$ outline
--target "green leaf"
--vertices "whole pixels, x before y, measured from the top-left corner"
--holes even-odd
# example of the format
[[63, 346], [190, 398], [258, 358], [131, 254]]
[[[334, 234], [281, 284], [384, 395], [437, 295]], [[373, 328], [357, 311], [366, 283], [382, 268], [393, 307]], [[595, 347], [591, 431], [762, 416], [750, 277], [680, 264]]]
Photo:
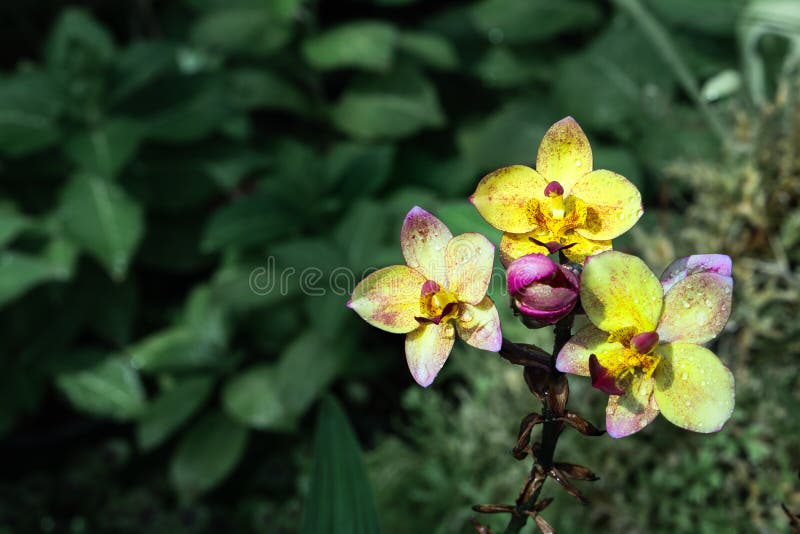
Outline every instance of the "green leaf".
[[145, 393], [138, 374], [125, 358], [118, 356], [112, 356], [89, 368], [78, 372], [59, 374], [56, 379], [56, 384], [62, 392], [76, 408], [91, 414], [124, 421], [134, 419], [139, 416], [146, 406]]
[[57, 122], [63, 107], [58, 93], [50, 77], [39, 71], [31, 71], [18, 74], [8, 79], [0, 79], [0, 154], [16, 157], [39, 151], [52, 145], [59, 139], [60, 133]]
[[457, 143], [463, 155], [472, 166], [480, 171], [487, 171], [513, 164], [531, 164], [535, 161], [537, 148], [542, 137], [549, 125], [557, 119], [538, 99], [510, 101], [482, 121], [463, 127], [457, 134]]
[[240, 110], [269, 109], [286, 110], [301, 114], [307, 112], [309, 108], [308, 99], [299, 88], [279, 75], [262, 69], [243, 68], [230, 72], [229, 81], [230, 88], [229, 97], [233, 106]]
[[225, 384], [222, 395], [222, 402], [228, 414], [253, 428], [285, 431], [293, 429], [297, 422], [316, 398], [323, 393], [339, 371], [343, 355], [338, 347], [328, 342], [315, 330], [309, 330], [285, 349], [276, 365], [263, 364], [252, 367], [234, 376]]
[[312, 67], [322, 70], [329, 70], [350, 67], [382, 72], [387, 70], [391, 65], [398, 32], [392, 25], [378, 21], [354, 21], [328, 30], [308, 39], [302, 45], [303, 56]]
[[[346, 261], [345, 266], [354, 271], [356, 281], [360, 281], [363, 272], [370, 267], [376, 267], [376, 252], [386, 244], [391, 222], [388, 217], [384, 206], [380, 203], [372, 200], [364, 199], [351, 205], [336, 229], [334, 235], [337, 242], [346, 255]], [[394, 242], [394, 247], [399, 251], [399, 246]], [[399, 223], [396, 230], [399, 236]]]
[[81, 170], [112, 179], [116, 177], [127, 163], [131, 161], [136, 154], [145, 129], [138, 123], [127, 119], [112, 119], [88, 131], [72, 136], [64, 147], [66, 154]]
[[516, 44], [525, 44], [545, 40], [565, 32], [579, 30], [596, 26], [602, 19], [602, 10], [596, 3], [585, 0], [562, 0], [555, 2], [548, 0], [527, 0], [522, 2], [515, 0], [481, 0], [471, 10], [473, 24], [477, 29], [488, 34], [488, 38], [496, 42], [501, 41]]
[[400, 34], [398, 45], [398, 49], [416, 58], [423, 63], [437, 69], [446, 70], [454, 70], [458, 65], [459, 61], [457, 52], [451, 43], [445, 38], [433, 33], [408, 31]]
[[203, 251], [210, 252], [218, 251], [228, 247], [242, 247], [263, 244], [285, 234], [285, 227], [287, 218], [284, 212], [276, 203], [272, 194], [260, 192], [221, 207], [214, 212], [206, 226], [201, 246]]
[[15, 206], [9, 202], [0, 202], [0, 248], [12, 241], [18, 235], [30, 226], [30, 222], [29, 218], [19, 212]]
[[391, 172], [395, 154], [395, 147], [387, 144], [364, 144], [347, 142], [335, 145], [327, 157], [327, 187], [336, 187], [337, 195], [342, 198], [351, 199], [357, 196], [367, 196], [375, 194], [387, 181]]
[[314, 441], [314, 463], [311, 479], [311, 485], [306, 504], [301, 534], [374, 534], [380, 532], [378, 517], [371, 488], [364, 465], [361, 448], [344, 412], [335, 398], [328, 396], [322, 402], [316, 425]]
[[382, 138], [396, 139], [412, 135], [426, 128], [442, 126], [445, 120], [434, 86], [428, 81], [417, 73], [405, 71], [385, 78], [354, 85], [347, 89], [332, 111], [332, 120], [339, 129], [355, 138], [368, 140]]
[[157, 332], [143, 339], [128, 349], [136, 366], [143, 371], [150, 372], [171, 371], [220, 366], [228, 335], [226, 311], [211, 288], [204, 286], [197, 286], [186, 302], [182, 317], [172, 326]]
[[143, 339], [128, 349], [137, 367], [147, 372], [187, 369], [211, 366], [217, 359], [220, 353], [220, 348], [214, 344], [199, 342], [194, 331], [187, 327], [181, 325], [159, 331]]
[[65, 279], [63, 272], [44, 257], [39, 257], [29, 254], [11, 251], [0, 251], [0, 305], [3, 305], [25, 293], [34, 287], [45, 282]]
[[490, 47], [474, 67], [474, 72], [487, 87], [506, 88], [528, 86], [535, 81], [548, 81], [553, 75], [553, 69], [549, 61], [545, 62], [540, 56], [526, 57], [507, 47], [499, 46]]
[[93, 255], [109, 272], [113, 278], [118, 280], [124, 277], [134, 251], [143, 233], [144, 227], [142, 210], [119, 186], [92, 175], [78, 174], [71, 179], [62, 193], [59, 211], [62, 222], [69, 236], [86, 251]]
[[115, 53], [115, 49], [111, 34], [86, 11], [79, 8], [68, 8], [61, 12], [46, 46], [46, 53], [48, 64], [53, 68], [73, 76], [91, 69], [96, 69], [108, 63]]
[[[154, 140], [177, 143], [185, 143], [202, 139], [210, 135], [230, 118], [231, 108], [229, 104], [222, 78], [197, 76], [183, 76], [161, 81], [176, 85], [165, 90], [171, 92], [170, 97], [153, 115], [147, 117], [147, 137]], [[158, 104], [157, 96], [154, 92], [162, 89], [162, 84], [153, 87], [153, 91], [139, 97], [143, 99], [151, 97]]]
[[146, 451], [157, 447], [167, 439], [187, 421], [202, 405], [210, 395], [213, 385], [213, 381], [210, 377], [201, 376], [187, 378], [180, 381], [164, 391], [150, 403], [147, 409], [139, 419], [136, 429], [137, 441], [141, 449]]
[[656, 17], [666, 23], [677, 28], [697, 31], [705, 34], [728, 38], [734, 34], [740, 13], [747, 2], [743, 0], [704, 0], [700, 2], [693, 0], [650, 0], [646, 2], [652, 9]]
[[671, 99], [675, 84], [671, 71], [641, 31], [625, 18], [620, 17], [583, 52], [564, 61], [558, 66], [555, 77], [554, 94], [563, 109], [569, 109], [571, 114], [587, 129], [614, 129], [626, 121], [639, 118], [645, 111], [662, 109], [665, 101]]
[[234, 7], [225, 6], [205, 14], [194, 23], [191, 30], [192, 40], [199, 45], [222, 52], [239, 54], [258, 57], [268, 55], [280, 49], [290, 38], [291, 26], [289, 22], [276, 15], [268, 2], [252, 6]]
[[213, 412], [206, 415], [191, 428], [183, 437], [172, 459], [170, 467], [170, 477], [173, 486], [183, 500], [191, 500], [213, 488], [228, 476], [240, 461], [245, 451], [248, 439], [248, 429], [219, 412]]
[[277, 367], [270, 364], [260, 364], [248, 368], [229, 379], [226, 383], [222, 392], [222, 401], [225, 411], [233, 418], [251, 427], [259, 429], [288, 430], [292, 429], [292, 421], [283, 404], [281, 382]]
[[147, 40], [131, 43], [128, 47], [121, 51], [114, 65], [115, 75], [115, 83], [111, 88], [109, 100], [113, 104], [118, 104], [124, 101], [165, 73], [176, 68], [176, 53], [175, 46], [167, 42]]

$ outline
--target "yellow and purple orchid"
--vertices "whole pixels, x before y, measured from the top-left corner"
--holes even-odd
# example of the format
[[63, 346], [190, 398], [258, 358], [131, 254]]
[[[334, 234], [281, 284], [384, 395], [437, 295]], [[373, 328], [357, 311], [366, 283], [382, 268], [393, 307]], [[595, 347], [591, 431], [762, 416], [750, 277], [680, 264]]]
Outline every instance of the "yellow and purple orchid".
[[623, 176], [608, 170], [593, 170], [592, 150], [584, 132], [572, 117], [566, 117], [549, 128], [539, 146], [535, 170], [523, 165], [514, 165], [496, 170], [482, 179], [470, 199], [484, 219], [496, 228], [504, 232], [500, 246], [501, 260], [506, 266], [519, 257], [534, 253], [548, 254], [563, 249], [565, 255], [574, 262], [582, 262], [587, 256], [611, 249], [611, 241], [632, 227], [643, 213], [640, 193], [634, 185]]
[[730, 314], [732, 285], [730, 257], [716, 254], [689, 256], [671, 264], [659, 280], [640, 258], [609, 250], [588, 258], [581, 277], [580, 295], [583, 307], [592, 324], [581, 329], [558, 353], [556, 366], [560, 371], [591, 377], [594, 386], [611, 395], [606, 410], [606, 429], [611, 437], [622, 437], [635, 433], [652, 421], [660, 412], [673, 424], [692, 431], [707, 433], [719, 431], [732, 414], [734, 403], [734, 380], [732, 374], [712, 351], [702, 346], [716, 337], [722, 330]]
[[414, 207], [406, 216], [401, 231], [401, 248], [407, 265], [395, 265], [381, 269], [365, 277], [356, 287], [347, 305], [370, 324], [388, 332], [406, 334], [405, 351], [408, 365], [415, 382], [425, 387], [432, 383], [451, 352], [456, 332], [469, 345], [492, 352], [500, 351], [502, 338], [498, 313], [492, 300], [486, 294], [493, 269], [494, 245], [484, 236], [477, 233], [465, 233], [454, 237], [445, 224], [422, 208]]

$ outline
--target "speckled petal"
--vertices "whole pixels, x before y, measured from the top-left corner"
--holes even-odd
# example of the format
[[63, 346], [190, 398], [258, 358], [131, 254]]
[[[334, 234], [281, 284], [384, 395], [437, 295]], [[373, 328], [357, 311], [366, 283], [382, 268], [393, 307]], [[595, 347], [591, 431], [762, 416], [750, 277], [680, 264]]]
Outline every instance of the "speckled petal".
[[494, 262], [494, 246], [484, 235], [477, 233], [464, 233], [453, 238], [448, 244], [445, 252], [447, 276], [447, 288], [457, 296], [460, 301], [475, 304], [480, 303], [484, 297], [488, 288], [492, 273]]
[[589, 376], [589, 358], [591, 354], [596, 354], [601, 365], [607, 364], [614, 354], [618, 354], [622, 349], [622, 345], [617, 342], [606, 342], [609, 337], [607, 333], [590, 324], [580, 330], [566, 343], [557, 356], [556, 363], [556, 368], [562, 372], [585, 376]]
[[593, 240], [607, 240], [615, 238], [627, 231], [637, 222], [643, 213], [641, 196], [637, 188], [623, 176], [608, 170], [598, 170], [587, 174], [580, 178], [573, 186], [570, 194], [584, 202], [587, 207], [587, 216], [584, 225], [576, 229], [576, 233]]
[[606, 411], [606, 429], [609, 435], [614, 438], [621, 438], [636, 433], [655, 419], [659, 412], [653, 397], [654, 379], [637, 376], [631, 383], [625, 396], [610, 396]]
[[714, 339], [723, 329], [730, 315], [732, 295], [732, 278], [709, 272], [703, 272], [690, 275], [673, 285], [664, 297], [664, 307], [657, 331], [662, 344], [674, 341], [702, 344]]
[[726, 277], [730, 277], [732, 272], [732, 262], [729, 256], [721, 254], [702, 254], [684, 257], [674, 261], [667, 267], [660, 277], [665, 292], [667, 292], [671, 287], [691, 274], [706, 272], [711, 272]]
[[575, 232], [570, 232], [561, 236], [560, 242], [565, 245], [573, 245], [563, 250], [566, 257], [570, 260], [576, 263], [582, 263], [586, 258], [612, 249], [612, 240], [595, 240], [589, 239]]
[[532, 242], [530, 238], [538, 239], [543, 242], [552, 241], [556, 240], [553, 236], [541, 235], [540, 233], [530, 232], [521, 234], [504, 233], [501, 239], [500, 246], [500, 259], [504, 266], [508, 267], [515, 260], [523, 256], [531, 254], [548, 254], [547, 248]]
[[424, 276], [416, 270], [404, 265], [397, 265], [384, 268], [370, 274], [357, 285], [347, 305], [373, 326], [392, 333], [406, 333], [418, 328], [419, 322], [414, 318], [421, 315], [420, 304], [421, 289], [426, 280]]
[[445, 252], [447, 244], [453, 238], [452, 234], [445, 224], [430, 213], [419, 207], [414, 207], [407, 214], [402, 227], [400, 239], [402, 251], [407, 264], [421, 273], [430, 280], [434, 280], [442, 286], [446, 286], [446, 275]]
[[520, 164], [498, 169], [487, 175], [480, 181], [470, 200], [484, 219], [493, 226], [505, 232], [522, 233], [532, 231], [535, 225], [532, 215], [539, 201], [544, 200], [544, 190], [548, 182], [536, 171]]
[[410, 372], [417, 383], [424, 387], [429, 386], [438, 374], [448, 357], [453, 346], [455, 337], [455, 328], [451, 322], [443, 322], [439, 324], [427, 323], [406, 335], [405, 348], [406, 357]]
[[485, 297], [478, 305], [464, 304], [461, 315], [457, 323], [457, 330], [460, 337], [469, 344], [477, 348], [493, 352], [498, 352], [502, 344], [502, 336], [498, 312], [493, 302], [489, 297]]
[[655, 372], [656, 385], [655, 390], [655, 400], [663, 415], [672, 423], [683, 428], [697, 432], [707, 433], [719, 431], [731, 415], [734, 407], [734, 379], [732, 374], [712, 351], [698, 345], [687, 343], [671, 343], [660, 346], [655, 350], [661, 355], [662, 360]]
[[602, 330], [609, 332], [633, 326], [638, 332], [654, 331], [661, 313], [662, 301], [662, 286], [656, 277], [643, 261], [637, 257], [614, 251], [607, 251], [591, 257], [587, 259], [581, 278], [581, 300], [583, 307], [592, 323]]
[[558, 181], [564, 189], [565, 195], [569, 195], [573, 185], [585, 174], [592, 170], [592, 151], [587, 137], [576, 121], [571, 117], [566, 117], [550, 127], [543, 137], [537, 153], [536, 170], [549, 181]]

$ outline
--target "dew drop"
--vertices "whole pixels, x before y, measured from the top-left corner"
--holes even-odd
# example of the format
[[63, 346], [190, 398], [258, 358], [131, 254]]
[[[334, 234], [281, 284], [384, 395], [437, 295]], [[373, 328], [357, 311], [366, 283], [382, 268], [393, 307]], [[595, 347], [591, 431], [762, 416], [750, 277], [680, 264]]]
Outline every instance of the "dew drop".
[[684, 301], [683, 304], [684, 308], [688, 309], [692, 306], [691, 305], [688, 301]]
[[681, 379], [683, 380], [687, 380], [688, 378], [688, 373], [685, 373], [685, 372], [681, 375]]
[[624, 220], [626, 217], [625, 213], [620, 213], [618, 216], [618, 217], [620, 220]]
[[709, 307], [713, 306], [712, 305], [712, 303], [710, 299], [705, 299], [705, 305]]
[[691, 401], [687, 399], [685, 402], [685, 404], [687, 407], [691, 407]]
[[580, 160], [575, 160], [575, 164], [574, 162], [575, 167], [580, 167], [582, 163], [582, 161]]

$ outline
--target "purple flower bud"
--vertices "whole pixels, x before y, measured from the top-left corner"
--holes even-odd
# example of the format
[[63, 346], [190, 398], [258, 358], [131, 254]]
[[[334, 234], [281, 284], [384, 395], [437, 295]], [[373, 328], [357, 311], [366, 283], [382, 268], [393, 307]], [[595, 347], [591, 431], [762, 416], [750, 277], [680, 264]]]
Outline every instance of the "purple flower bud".
[[579, 291], [579, 282], [575, 274], [564, 266], [559, 265], [543, 254], [530, 254], [517, 259], [508, 266], [507, 279], [509, 292], [517, 309], [527, 316], [535, 319], [543, 324], [554, 324], [569, 313], [575, 305]]

